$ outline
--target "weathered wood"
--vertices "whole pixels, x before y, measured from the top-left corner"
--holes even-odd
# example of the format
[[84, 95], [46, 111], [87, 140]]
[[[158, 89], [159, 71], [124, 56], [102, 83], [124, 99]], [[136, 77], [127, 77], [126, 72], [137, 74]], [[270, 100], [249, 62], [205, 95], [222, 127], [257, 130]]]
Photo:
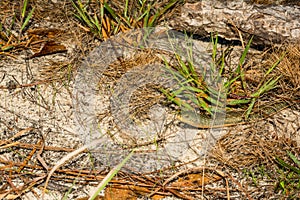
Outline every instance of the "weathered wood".
[[295, 43], [300, 41], [300, 7], [295, 5], [291, 6], [269, 5], [261, 5], [249, 4], [243, 1], [234, 1], [226, 2], [206, 0], [203, 0], [196, 3], [186, 3], [182, 8], [179, 16], [170, 21], [169, 25], [178, 30], [185, 30], [203, 36], [208, 36], [213, 32], [218, 32], [218, 35], [228, 40], [240, 40], [241, 36], [245, 39], [251, 35], [255, 35], [253, 42], [255, 44], [261, 44], [266, 45], [282, 43], [286, 41]]

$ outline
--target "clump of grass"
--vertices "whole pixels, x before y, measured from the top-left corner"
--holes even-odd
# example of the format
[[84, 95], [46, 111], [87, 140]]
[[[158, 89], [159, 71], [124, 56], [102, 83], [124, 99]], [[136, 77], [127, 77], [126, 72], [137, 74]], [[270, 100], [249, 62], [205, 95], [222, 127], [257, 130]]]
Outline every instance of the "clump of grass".
[[284, 161], [283, 159], [276, 157], [276, 161], [280, 168], [278, 171], [279, 175], [280, 174], [277, 185], [276, 186], [276, 191], [282, 191], [285, 196], [289, 199], [294, 199], [299, 198], [300, 190], [300, 160], [292, 153], [288, 151], [287, 150], [287, 154], [289, 159], [288, 161]]
[[274, 158], [277, 165], [275, 169], [271, 169], [269, 164], [267, 167], [264, 165], [260, 165], [251, 169], [243, 169], [243, 173], [246, 177], [251, 179], [253, 184], [257, 187], [260, 187], [262, 183], [268, 182], [274, 184], [274, 192], [283, 194], [287, 199], [295, 199], [299, 198], [300, 190], [300, 160], [291, 152], [287, 151], [288, 160], [286, 161], [278, 157]]
[[[123, 32], [129, 29], [145, 27], [151, 27], [155, 26], [162, 16], [168, 11], [176, 4], [180, 1], [178, 0], [171, 0], [158, 10], [155, 9], [154, 3], [146, 0], [142, 0], [136, 1], [125, 0], [122, 5], [123, 9], [114, 9], [110, 3], [112, 2], [100, 1], [93, 4], [90, 2], [84, 3], [80, 0], [72, 0], [72, 4], [76, 11], [74, 15], [86, 29], [91, 32], [96, 36], [101, 39], [106, 39], [115, 34], [121, 31]], [[134, 9], [133, 8], [132, 4], [135, 4]]]
[[[222, 77], [224, 80], [221, 87], [217, 84], [211, 85], [206, 84], [206, 80], [204, 80], [205, 74], [200, 74], [196, 72], [195, 67], [191, 60], [183, 61], [179, 55], [175, 55], [177, 60], [176, 73], [173, 72], [174, 77], [178, 80], [180, 87], [174, 91], [161, 90], [169, 100], [179, 106], [190, 110], [197, 109], [203, 110], [211, 115], [219, 111], [213, 110], [214, 106], [218, 104], [219, 99], [225, 99], [228, 97], [226, 101], [226, 110], [231, 111], [236, 108], [242, 108], [244, 111], [244, 119], [247, 120], [253, 111], [256, 102], [262, 98], [266, 94], [277, 87], [277, 83], [281, 77], [271, 74], [283, 58], [284, 55], [273, 64], [265, 73], [263, 77], [256, 86], [256, 90], [248, 90], [248, 84], [245, 79], [245, 70], [243, 66], [250, 48], [252, 37], [249, 41], [240, 57], [238, 65], [234, 71], [228, 74], [225, 74], [225, 53], [221, 54], [220, 58], [217, 58], [218, 35], [212, 38], [212, 60], [210, 68], [210, 72], [213, 78], [210, 82], [220, 83]], [[238, 81], [240, 85], [239, 93], [236, 93], [235, 85]], [[169, 68], [168, 63], [165, 64]]]
[[[2, 52], [8, 52], [12, 50], [19, 45], [22, 39], [22, 36], [25, 30], [28, 28], [30, 20], [32, 19], [35, 8], [30, 9], [29, 2], [29, 0], [23, 0], [23, 1], [20, 8], [20, 14], [17, 14], [17, 10], [12, 16], [11, 22], [7, 25], [0, 22], [0, 48]], [[14, 35], [12, 30], [16, 30], [16, 26], [18, 30], [17, 30], [19, 35]]]
[[266, 179], [270, 179], [270, 177], [265, 166], [264, 165], [260, 165], [252, 169], [243, 169], [243, 173], [246, 177], [251, 179], [253, 184], [257, 187], [259, 187], [260, 183], [261, 182], [262, 182]]

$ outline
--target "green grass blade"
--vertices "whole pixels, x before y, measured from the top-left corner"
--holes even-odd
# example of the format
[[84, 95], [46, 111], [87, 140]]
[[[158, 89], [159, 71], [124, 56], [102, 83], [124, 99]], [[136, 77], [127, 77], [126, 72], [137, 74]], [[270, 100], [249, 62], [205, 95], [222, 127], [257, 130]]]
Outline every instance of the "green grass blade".
[[[180, 73], [172, 69], [168, 62], [167, 62], [166, 58], [163, 57], [164, 63], [165, 66], [167, 70], [171, 73], [173, 77], [177, 82], [179, 84], [183, 86], [184, 85], [192, 81], [191, 79], [187, 79], [183, 77]], [[183, 79], [185, 79], [185, 82], [180, 81]]]
[[175, 5], [178, 1], [179, 0], [171, 0], [163, 9], [155, 13], [151, 19], [152, 20], [148, 22], [148, 26], [151, 27], [152, 27], [156, 24], [154, 24], [158, 18], [164, 14], [168, 9]]
[[199, 81], [199, 76], [196, 71], [193, 64], [190, 62], [188, 62], [188, 67], [190, 72], [190, 76], [194, 79], [196, 83], [200, 83], [199, 82], [198, 79]]
[[236, 105], [246, 104], [250, 102], [252, 100], [250, 99], [236, 99], [238, 100], [234, 99], [236, 100], [227, 100], [227, 105], [233, 106]]
[[136, 21], [137, 22], [138, 22], [146, 17], [144, 16], [147, 15], [148, 12], [146, 10], [141, 16], [135, 19]]
[[186, 86], [185, 85], [184, 90], [187, 90], [193, 92], [200, 93], [204, 93], [202, 89], [196, 87], [190, 86]]
[[198, 98], [199, 105], [198, 103], [199, 107], [200, 107], [204, 109], [206, 111], [211, 115], [212, 115], [212, 111], [210, 107], [207, 103], [208, 102], [205, 102], [202, 98]]
[[140, 7], [139, 12], [142, 12], [144, 10], [145, 6], [147, 0], [139, 0], [139, 5], [140, 3], [139, 9]]
[[281, 159], [280, 158], [276, 158], [277, 163], [283, 167], [291, 170], [297, 173], [298, 174], [300, 174], [300, 169], [293, 166], [292, 166]]
[[212, 96], [214, 96], [218, 97], [219, 95], [219, 98], [225, 99], [227, 95], [226, 93], [219, 94], [220, 89], [218, 88], [214, 88], [210, 86], [208, 86], [204, 89], [207, 89], [204, 91]]
[[124, 16], [127, 20], [128, 14], [128, 10], [129, 0], [126, 0], [125, 3], [124, 12]]
[[272, 79], [272, 78], [270, 79], [261, 86], [258, 90], [258, 91], [250, 95], [252, 97], [258, 98], [260, 96], [264, 93], [265, 93], [270, 90], [275, 88], [276, 86], [276, 84], [281, 77], [281, 76], [276, 77], [278, 78]]
[[277, 77], [278, 78], [268, 80], [264, 85], [260, 87], [258, 91], [252, 94], [251, 93], [251, 97], [253, 97], [249, 106], [246, 112], [245, 118], [248, 119], [249, 116], [252, 110], [257, 99], [263, 94], [274, 88], [275, 88], [276, 84], [281, 76]]
[[217, 54], [217, 49], [218, 39], [218, 35], [217, 33], [214, 37], [212, 32], [211, 36], [212, 50], [212, 70], [214, 71], [216, 70]]
[[112, 169], [106, 177], [105, 177], [97, 188], [97, 191], [88, 199], [92, 200], [96, 199], [98, 195], [107, 185], [112, 179], [120, 170], [131, 157], [135, 151], [135, 149], [133, 149], [126, 157], [122, 162]]
[[80, 5], [78, 7], [74, 2], [73, 0], [72, 3], [73, 6], [76, 10], [80, 17], [78, 17], [80, 20], [81, 21], [85, 23], [86, 23], [86, 26], [87, 24], [90, 29], [94, 28], [93, 27], [93, 25], [90, 21], [89, 18], [85, 13], [85, 12]]
[[150, 16], [151, 6], [149, 3], [145, 12], [145, 14], [143, 20], [143, 27], [148, 27], [149, 25], [148, 26]]
[[22, 32], [28, 24], [30, 19], [31, 19], [32, 16], [35, 9], [34, 7], [29, 13], [25, 20], [23, 24], [22, 23], [21, 32]]
[[191, 106], [183, 100], [175, 96], [173, 93], [171, 94], [166, 90], [162, 88], [159, 90], [167, 97], [169, 101], [174, 103], [180, 107], [183, 107], [189, 110], [193, 110], [195, 109], [191, 107], [193, 106]]
[[296, 164], [300, 167], [300, 162], [295, 155], [294, 156], [291, 152], [287, 151], [287, 153], [289, 156], [294, 162]]
[[105, 9], [108, 11], [113, 18], [115, 20], [119, 23], [120, 23], [120, 19], [119, 18], [113, 9], [105, 2], [103, 4]]
[[227, 81], [225, 82], [224, 87], [227, 89], [229, 89], [232, 84], [242, 76], [239, 75], [233, 78], [232, 77]]
[[265, 74], [264, 76], [266, 77], [268, 75], [273, 71], [276, 66], [278, 66], [278, 64], [282, 61], [286, 54], [286, 53], [285, 51], [282, 55], [272, 66]]
[[254, 97], [251, 101], [251, 102], [248, 108], [247, 109], [245, 116], [246, 121], [249, 117], [252, 111], [254, 106], [257, 99], [255, 98]]
[[1, 47], [1, 50], [4, 51], [8, 51], [13, 49], [15, 47], [11, 45], [7, 46]]
[[246, 56], [247, 55], [250, 48], [250, 46], [252, 42], [253, 38], [253, 36], [252, 36], [246, 46], [246, 48], [245, 48], [239, 61], [238, 67], [236, 72], [239, 74], [240, 74], [242, 69], [242, 65], [244, 64]]
[[21, 15], [23, 19], [25, 18], [26, 10], [27, 10], [28, 0], [24, 0], [23, 4], [22, 11]]
[[244, 76], [244, 70], [242, 69], [242, 65], [244, 64], [247, 53], [248, 54], [250, 47], [251, 44], [253, 39], [253, 36], [252, 36], [247, 44], [239, 61], [238, 67], [236, 72], [239, 74], [241, 79], [243, 88], [246, 89], [246, 84]]
[[98, 31], [101, 31], [101, 25], [98, 19], [98, 17], [95, 13], [94, 18], [94, 23], [97, 28]]
[[183, 89], [182, 87], [174, 91], [172, 91], [172, 95], [175, 96], [175, 97], [180, 95], [180, 93], [181, 95], [184, 90], [184, 87]]
[[78, 15], [75, 13], [72, 14], [80, 21], [83, 19]]
[[[223, 52], [222, 55], [221, 59], [221, 63], [220, 66], [221, 64], [219, 71], [219, 77], [221, 78], [222, 75], [224, 71], [225, 67], [225, 52]], [[219, 81], [218, 79], [217, 81]]]
[[178, 62], [180, 66], [179, 71], [184, 77], [189, 77], [190, 73], [190, 72], [188, 68], [184, 62], [183, 61], [178, 54], [174, 55], [176, 56], [177, 62]]

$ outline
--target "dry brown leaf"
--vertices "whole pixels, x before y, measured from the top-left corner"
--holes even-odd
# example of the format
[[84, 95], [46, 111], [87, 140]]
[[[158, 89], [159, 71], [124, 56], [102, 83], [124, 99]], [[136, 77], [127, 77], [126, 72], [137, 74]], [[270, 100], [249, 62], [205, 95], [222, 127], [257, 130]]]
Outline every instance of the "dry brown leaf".
[[134, 195], [133, 191], [128, 188], [122, 188], [108, 187], [105, 189], [105, 193], [104, 200], [117, 200], [115, 199], [122, 200], [135, 200], [138, 198]]
[[37, 57], [53, 54], [58, 53], [62, 53], [67, 51], [66, 47], [64, 45], [57, 43], [54, 41], [48, 41], [45, 43], [44, 44], [39, 52], [35, 53], [29, 57], [31, 59]]
[[205, 174], [203, 177], [203, 174], [197, 173], [199, 174], [188, 174], [187, 176], [181, 177], [170, 185], [173, 187], [180, 187], [180, 188], [184, 187], [188, 188], [195, 187], [193, 188], [198, 187], [204, 185], [221, 180], [222, 179], [220, 176], [214, 175], [209, 175]]

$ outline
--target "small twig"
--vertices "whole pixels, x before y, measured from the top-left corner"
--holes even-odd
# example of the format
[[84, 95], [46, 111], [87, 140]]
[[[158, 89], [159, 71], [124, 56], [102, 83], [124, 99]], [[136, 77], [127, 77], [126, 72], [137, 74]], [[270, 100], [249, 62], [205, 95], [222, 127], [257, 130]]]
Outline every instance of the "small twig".
[[48, 184], [51, 177], [55, 171], [59, 168], [66, 162], [70, 160], [77, 155], [83, 152], [90, 147], [94, 146], [104, 141], [100, 140], [95, 140], [95, 141], [89, 144], [85, 145], [78, 149], [70, 153], [57, 162], [57, 164], [52, 168], [47, 177], [44, 188], [42, 194], [42, 199], [44, 199], [44, 197], [46, 190]]
[[[34, 148], [38, 149], [42, 149], [42, 148], [47, 151], [67, 152], [71, 152], [75, 150], [76, 149], [62, 147], [48, 146], [42, 147], [42, 145], [38, 144], [33, 144], [25, 143], [15, 142], [13, 143], [9, 143], [8, 145], [2, 146], [1, 145], [0, 149], [4, 149], [10, 147], [17, 147], [25, 149], [34, 149]], [[9, 142], [6, 140], [0, 140], [0, 145], [6, 144]]]
[[[38, 160], [47, 171], [49, 171], [49, 168], [44, 160], [41, 156], [41, 154], [42, 154], [45, 147], [45, 139], [43, 135], [42, 136], [42, 142], [41, 142], [42, 144], [40, 149], [37, 154], [37, 158]], [[50, 132], [49, 129], [48, 132]]]
[[222, 172], [213, 168], [209, 167], [195, 167], [197, 168], [192, 168], [183, 170], [176, 173], [165, 181], [162, 185], [163, 186], [167, 185], [169, 183], [178, 177], [184, 175], [192, 173], [196, 173], [203, 172], [204, 168], [205, 170], [209, 170], [214, 171], [222, 177], [225, 177], [225, 174]]
[[229, 185], [227, 178], [225, 178], [226, 186], [227, 200], [230, 200], [230, 196]]
[[[13, 136], [7, 140], [0, 140], [0, 146], [5, 145], [3, 144], [8, 144], [16, 138], [28, 133], [29, 132], [34, 129], [32, 128], [28, 128], [24, 129], [20, 131]], [[2, 148], [4, 147], [0, 147], [0, 149]]]
[[22, 165], [15, 171], [18, 173], [22, 172], [20, 171], [23, 170], [25, 166], [26, 166], [29, 161], [33, 156], [36, 151], [36, 148], [33, 148], [32, 150], [27, 157], [26, 157], [22, 163]]

